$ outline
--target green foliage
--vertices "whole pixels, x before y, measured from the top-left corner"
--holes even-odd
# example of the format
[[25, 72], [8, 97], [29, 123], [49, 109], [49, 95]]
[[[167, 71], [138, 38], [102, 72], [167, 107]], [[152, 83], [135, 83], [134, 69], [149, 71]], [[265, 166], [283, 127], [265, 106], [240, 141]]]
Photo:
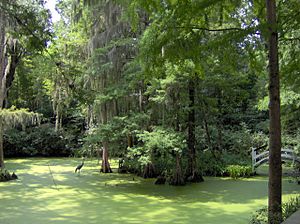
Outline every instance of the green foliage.
[[20, 156], [68, 156], [72, 154], [74, 150], [79, 147], [81, 143], [77, 140], [80, 138], [80, 135], [73, 133], [69, 130], [57, 132], [55, 132], [53, 125], [45, 124], [40, 125], [42, 126], [29, 128], [25, 130], [12, 129], [8, 130], [4, 136], [4, 148], [7, 150], [4, 150], [5, 155], [9, 157]]
[[222, 159], [222, 158], [223, 157], [219, 158], [211, 151], [208, 151], [208, 150], [200, 154], [198, 162], [199, 166], [199, 168], [205, 176], [223, 176], [226, 170], [226, 165]]
[[[282, 208], [283, 213], [282, 216], [283, 217], [283, 221], [287, 219], [289, 217], [295, 212], [300, 209], [300, 197], [299, 195], [289, 199], [287, 202], [283, 203]], [[256, 211], [254, 215], [252, 217], [249, 223], [252, 224], [267, 224], [268, 222], [268, 210], [267, 206]]]
[[186, 141], [183, 135], [171, 129], [157, 126], [153, 128], [152, 132], [144, 131], [136, 136], [140, 142], [140, 146], [136, 146], [128, 149], [128, 155], [129, 159], [135, 159], [142, 167], [150, 163], [157, 165], [157, 169], [161, 172], [165, 170], [173, 169], [172, 164], [174, 164], [174, 157], [177, 153], [181, 154], [183, 150], [187, 147], [186, 145]]
[[[54, 132], [51, 125], [44, 125], [41, 129], [35, 128], [28, 132], [10, 131], [6, 134], [7, 142], [13, 147], [5, 153], [33, 155], [69, 154], [81, 144], [83, 125], [88, 129], [84, 139], [84, 147], [79, 151], [85, 155], [96, 155], [103, 141], [108, 142], [109, 155], [125, 157], [125, 165], [133, 170], [140, 170], [151, 162], [159, 172], [169, 173], [174, 167], [176, 154], [180, 156], [180, 163], [184, 170], [187, 166], [189, 154], [187, 144], [191, 110], [195, 111], [197, 167], [205, 175], [222, 176], [228, 173], [234, 178], [248, 175], [248, 168], [250, 157], [250, 148], [266, 144], [268, 131], [268, 107], [266, 67], [266, 56], [264, 43], [265, 27], [265, 6], [259, 1], [250, 2], [245, 0], [229, 1], [214, 0], [190, 1], [129, 0], [87, 1], [59, 0], [57, 6], [63, 20], [54, 25], [55, 37], [52, 41], [47, 43], [47, 53], [37, 55], [30, 51], [20, 63], [14, 83], [9, 93], [9, 103], [18, 107], [27, 107], [31, 110], [42, 113], [46, 122], [60, 121], [62, 126], [60, 131]], [[299, 5], [298, 0], [292, 0], [278, 5], [281, 48], [281, 75], [284, 85], [281, 90], [282, 96], [283, 145], [295, 148], [299, 153], [299, 77], [299, 48], [297, 44], [299, 33], [299, 22], [295, 19], [290, 21], [289, 14], [298, 19], [299, 13], [295, 11]], [[46, 40], [50, 33], [47, 13], [36, 0], [24, 1], [17, 0], [7, 12], [20, 18], [29, 26], [21, 26], [11, 31], [29, 49], [36, 44], [40, 50], [41, 40]], [[193, 90], [195, 104], [191, 105], [190, 91]], [[131, 23], [132, 27], [124, 19], [125, 15]], [[189, 87], [190, 80], [194, 82], [193, 88]], [[85, 125], [83, 119], [84, 115], [87, 119]]]
[[0, 10], [4, 11], [7, 17], [10, 22], [9, 33], [15, 38], [19, 40], [24, 49], [29, 52], [40, 52], [45, 49], [47, 41], [51, 40], [52, 32], [50, 18], [50, 12], [43, 7], [43, 1], [32, 0], [22, 1], [24, 0], [8, 1], [5, 0], [0, 2]]
[[95, 155], [96, 151], [100, 149], [103, 141], [109, 142], [110, 146], [110, 155], [115, 156], [125, 156], [128, 145], [128, 138], [132, 138], [133, 141], [137, 141], [137, 134], [143, 130], [148, 126], [149, 118], [148, 114], [142, 113], [133, 113], [127, 116], [116, 116], [106, 124], [101, 124], [97, 127], [90, 128], [87, 132], [83, 140], [84, 142], [84, 147], [82, 150], [91, 155]]
[[231, 165], [227, 167], [226, 168], [226, 173], [228, 173], [228, 175], [232, 178], [236, 179], [240, 177], [250, 177], [252, 174], [252, 167], [250, 166]]
[[149, 132], [150, 131], [144, 131], [144, 132], [137, 135], [140, 141], [144, 142], [143, 148], [150, 151], [156, 150], [162, 152], [170, 152], [168, 153], [176, 152], [181, 153], [182, 151], [186, 146], [186, 142], [184, 137], [181, 133], [175, 132], [175, 131], [171, 129], [167, 129], [160, 127], [155, 127], [154, 126], [153, 131]]
[[14, 81], [9, 91], [8, 100], [9, 105], [13, 105], [19, 108], [28, 108], [33, 111], [43, 114], [44, 117], [48, 117], [52, 116], [51, 98], [53, 90], [53, 83], [48, 75], [54, 73], [55, 69], [52, 64], [50, 60], [43, 55], [31, 55], [25, 57], [18, 65], [16, 72]]
[[249, 223], [250, 224], [267, 224], [268, 222], [268, 209], [269, 208], [265, 207], [263, 208], [262, 208], [256, 211], [254, 215], [252, 217]]
[[224, 146], [228, 151], [229, 152], [233, 154], [238, 154], [245, 158], [248, 158], [250, 154], [251, 148], [252, 147], [258, 147], [264, 145], [268, 142], [268, 137], [265, 133], [261, 132], [252, 132], [252, 130], [248, 128], [246, 124], [242, 123], [239, 128], [238, 130], [232, 130], [228, 129], [224, 131]]
[[221, 153], [215, 151], [207, 150], [199, 154], [199, 161], [198, 159], [199, 168], [203, 173], [203, 175], [210, 176], [231, 176], [232, 178], [245, 177], [249, 177], [252, 173], [252, 169], [250, 165], [251, 163], [250, 156], [248, 158], [241, 154], [231, 153], [225, 152]]
[[286, 132], [283, 132], [282, 137], [282, 144], [284, 148], [290, 148], [294, 150], [296, 154], [300, 155], [300, 141], [299, 143], [300, 135], [300, 129], [299, 129], [290, 133]]
[[293, 197], [285, 203], [283, 205], [283, 219], [285, 220], [289, 217], [295, 212], [300, 209], [300, 196], [295, 196], [297, 197]]

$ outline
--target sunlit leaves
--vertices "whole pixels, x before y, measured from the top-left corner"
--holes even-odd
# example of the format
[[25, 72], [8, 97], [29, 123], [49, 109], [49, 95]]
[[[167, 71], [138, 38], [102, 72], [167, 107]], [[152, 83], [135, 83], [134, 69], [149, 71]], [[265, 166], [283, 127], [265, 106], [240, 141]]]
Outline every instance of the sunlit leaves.
[[152, 131], [145, 131], [137, 135], [138, 139], [144, 144], [140, 147], [134, 147], [129, 149], [129, 156], [133, 158], [138, 156], [138, 160], [143, 166], [150, 162], [152, 162], [153, 154], [158, 154], [168, 156], [169, 154], [182, 153], [182, 150], [186, 148], [186, 142], [183, 134], [177, 132], [171, 129], [166, 129], [162, 127], [154, 127]]

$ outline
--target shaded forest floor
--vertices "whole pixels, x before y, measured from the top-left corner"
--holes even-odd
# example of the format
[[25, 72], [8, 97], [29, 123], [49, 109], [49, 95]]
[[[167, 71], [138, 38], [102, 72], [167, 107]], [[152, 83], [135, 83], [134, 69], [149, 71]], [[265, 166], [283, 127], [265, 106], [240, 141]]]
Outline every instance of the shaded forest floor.
[[[78, 224], [87, 223], [174, 223], [237, 224], [248, 223], [253, 212], [267, 203], [267, 176], [259, 176], [247, 179], [233, 180], [228, 178], [206, 177], [205, 182], [198, 184], [192, 184], [182, 187], [176, 187], [167, 185], [159, 186], [153, 184], [154, 179], [144, 179], [128, 174], [99, 174], [99, 167], [96, 160], [87, 160], [80, 175], [74, 173], [76, 165], [80, 164], [82, 160], [73, 158], [57, 159], [33, 158], [35, 159], [15, 159], [7, 160], [6, 167], [11, 171], [15, 171], [20, 179], [13, 181], [0, 183], [0, 210], [1, 224], [16, 224], [27, 223], [36, 224], [41, 223], [45, 224], [50, 223]], [[289, 178], [284, 178], [283, 183], [284, 200], [300, 192], [300, 186], [289, 182]]]

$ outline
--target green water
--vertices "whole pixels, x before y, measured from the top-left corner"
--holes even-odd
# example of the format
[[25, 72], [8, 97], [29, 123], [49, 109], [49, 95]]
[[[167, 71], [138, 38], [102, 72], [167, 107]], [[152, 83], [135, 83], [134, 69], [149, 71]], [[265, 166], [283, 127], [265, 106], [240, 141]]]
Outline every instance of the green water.
[[[120, 223], [192, 223], [215, 224], [246, 224], [254, 211], [267, 203], [267, 177], [257, 177], [248, 179], [234, 180], [227, 178], [206, 177], [204, 183], [192, 184], [182, 187], [176, 187], [167, 185], [159, 186], [153, 184], [154, 180], [147, 180], [128, 174], [99, 174], [96, 160], [86, 162], [80, 175], [74, 173], [75, 166], [80, 163], [80, 159], [20, 159], [8, 160], [6, 164], [7, 168], [16, 172], [20, 180], [0, 183], [0, 224], [36, 224], [61, 223], [65, 224]], [[283, 183], [284, 200], [300, 192], [300, 186], [285, 179]], [[50, 164], [51, 175], [48, 164]], [[54, 178], [53, 183], [52, 174]]]

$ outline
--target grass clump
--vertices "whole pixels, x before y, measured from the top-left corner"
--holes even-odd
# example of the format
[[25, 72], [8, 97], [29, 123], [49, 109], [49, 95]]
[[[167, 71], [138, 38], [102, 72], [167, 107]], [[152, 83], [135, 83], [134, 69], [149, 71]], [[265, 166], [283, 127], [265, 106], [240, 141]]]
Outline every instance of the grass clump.
[[234, 165], [228, 165], [226, 169], [226, 173], [232, 178], [236, 179], [242, 177], [250, 177], [252, 174], [252, 168], [250, 166]]
[[[283, 221], [290, 217], [291, 215], [299, 209], [300, 209], [300, 195], [297, 196], [292, 198], [288, 201], [282, 205], [282, 213]], [[252, 217], [249, 223], [252, 224], [267, 224], [268, 222], [268, 209], [267, 207], [263, 207], [255, 212], [255, 213]]]

